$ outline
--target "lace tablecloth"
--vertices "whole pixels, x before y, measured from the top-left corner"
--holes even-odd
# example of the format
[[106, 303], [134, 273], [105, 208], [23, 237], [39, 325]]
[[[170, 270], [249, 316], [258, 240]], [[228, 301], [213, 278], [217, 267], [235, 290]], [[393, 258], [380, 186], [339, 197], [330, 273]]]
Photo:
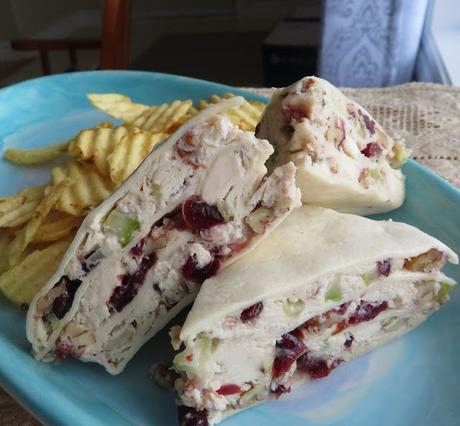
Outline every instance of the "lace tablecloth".
[[[368, 89], [343, 89], [346, 94], [364, 106], [390, 134], [404, 137], [408, 146], [412, 149], [412, 158], [424, 164], [455, 185], [460, 188], [460, 88], [433, 84], [411, 83], [390, 88]], [[30, 415], [4, 392], [0, 389], [0, 425], [14, 426], [18, 425], [25, 426], [40, 425]], [[267, 95], [271, 95], [272, 89], [253, 89], [248, 90]]]

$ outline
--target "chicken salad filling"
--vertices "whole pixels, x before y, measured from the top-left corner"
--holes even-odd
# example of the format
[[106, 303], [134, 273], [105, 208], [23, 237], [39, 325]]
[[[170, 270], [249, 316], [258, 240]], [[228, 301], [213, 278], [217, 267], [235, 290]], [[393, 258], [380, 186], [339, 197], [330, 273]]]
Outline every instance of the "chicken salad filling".
[[[179, 375], [175, 384], [183, 405], [182, 412], [190, 418], [205, 413], [206, 421], [213, 424], [232, 412], [288, 392], [298, 383], [325, 377], [340, 364], [373, 349], [413, 328], [446, 301], [454, 282], [439, 271], [445, 261], [444, 254], [434, 249], [415, 257], [407, 259], [385, 259], [377, 262], [372, 269], [366, 266], [360, 274], [340, 274], [285, 297], [261, 301], [225, 318], [211, 329], [203, 331], [175, 357], [173, 367]], [[182, 342], [175, 341], [176, 347]]]

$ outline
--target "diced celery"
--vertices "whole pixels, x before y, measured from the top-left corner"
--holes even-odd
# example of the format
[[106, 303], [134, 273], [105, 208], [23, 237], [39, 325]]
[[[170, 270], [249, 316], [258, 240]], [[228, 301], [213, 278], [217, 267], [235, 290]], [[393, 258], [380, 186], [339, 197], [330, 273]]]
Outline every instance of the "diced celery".
[[370, 169], [370, 176], [375, 180], [380, 180], [381, 176], [380, 170], [377, 168], [372, 168], [374, 169]]
[[213, 367], [210, 362], [219, 342], [219, 339], [204, 338], [196, 339], [194, 350], [189, 347], [175, 356], [173, 363], [174, 368], [178, 371], [183, 371], [189, 375], [197, 375]]
[[140, 223], [137, 219], [132, 217], [125, 213], [124, 213], [117, 209], [113, 209], [105, 220], [104, 227], [117, 235], [119, 243], [123, 247], [125, 246], [132, 240], [134, 232], [140, 228]]
[[343, 296], [341, 290], [338, 288], [332, 287], [334, 288], [329, 289], [325, 296], [325, 300], [328, 301], [333, 301], [337, 302], [341, 300]]
[[453, 289], [453, 285], [449, 283], [443, 282], [439, 284], [441, 286], [438, 294], [440, 303], [445, 303], [449, 298], [449, 294], [452, 290]]
[[54, 332], [61, 328], [62, 328], [62, 324], [60, 320], [55, 316], [50, 314], [48, 320], [52, 330]]
[[396, 167], [399, 167], [406, 162], [409, 156], [409, 153], [402, 143], [398, 141], [395, 141], [395, 143], [393, 147], [393, 154], [394, 156], [392, 160], [392, 165]]
[[190, 348], [188, 346], [186, 349], [176, 355], [173, 360], [173, 364], [174, 368], [178, 371], [191, 372], [196, 370], [192, 367], [196, 367], [193, 359], [193, 354]]
[[298, 300], [294, 302], [289, 300], [285, 300], [283, 303], [283, 311], [285, 315], [290, 317], [299, 315], [301, 313], [305, 306], [305, 304], [302, 300]]
[[376, 279], [377, 275], [375, 271], [372, 271], [361, 275], [361, 277], [363, 280], [365, 285], [367, 286], [370, 284]]
[[162, 196], [162, 194], [160, 186], [156, 184], [152, 184], [150, 191], [150, 194], [158, 200], [160, 200]]

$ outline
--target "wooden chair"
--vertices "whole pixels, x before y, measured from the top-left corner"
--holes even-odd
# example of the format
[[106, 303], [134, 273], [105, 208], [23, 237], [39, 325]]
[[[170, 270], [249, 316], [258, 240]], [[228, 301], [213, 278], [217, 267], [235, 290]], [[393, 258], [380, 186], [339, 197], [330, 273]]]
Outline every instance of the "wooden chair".
[[43, 75], [47, 75], [51, 73], [51, 69], [49, 59], [49, 51], [64, 50], [69, 52], [70, 71], [77, 70], [77, 51], [84, 49], [101, 49], [100, 58], [99, 69], [127, 69], [129, 62], [129, 44], [131, 9], [131, 0], [104, 0], [104, 9], [101, 39], [20, 39], [11, 41], [11, 47], [16, 50], [29, 51], [38, 51], [40, 55], [41, 66]]

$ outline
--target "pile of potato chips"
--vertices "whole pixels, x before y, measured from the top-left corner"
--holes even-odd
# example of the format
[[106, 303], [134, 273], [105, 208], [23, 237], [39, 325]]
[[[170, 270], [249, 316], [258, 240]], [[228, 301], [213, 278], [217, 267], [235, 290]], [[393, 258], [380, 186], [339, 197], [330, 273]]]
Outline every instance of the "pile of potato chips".
[[[191, 100], [176, 100], [172, 103], [152, 106], [134, 103], [126, 96], [119, 94], [89, 94], [88, 98], [92, 105], [115, 118], [123, 120], [123, 124], [115, 127], [109, 121], [92, 128], [83, 130], [68, 142], [36, 149], [9, 149], [4, 152], [5, 159], [20, 165], [30, 165], [45, 162], [61, 156], [67, 156], [66, 168], [57, 167], [52, 170], [50, 182], [46, 185], [27, 188], [13, 196], [0, 198], [0, 288], [7, 298], [18, 305], [29, 304], [34, 296], [55, 272], [66, 250], [87, 213], [111, 194], [144, 160], [158, 142], [166, 138], [191, 118], [209, 105], [217, 103], [235, 95], [227, 94], [222, 97], [214, 95], [208, 100], [202, 100], [194, 107]], [[243, 130], [254, 131], [265, 107], [261, 102], [250, 101], [237, 108], [230, 109], [227, 113], [232, 121]]]

